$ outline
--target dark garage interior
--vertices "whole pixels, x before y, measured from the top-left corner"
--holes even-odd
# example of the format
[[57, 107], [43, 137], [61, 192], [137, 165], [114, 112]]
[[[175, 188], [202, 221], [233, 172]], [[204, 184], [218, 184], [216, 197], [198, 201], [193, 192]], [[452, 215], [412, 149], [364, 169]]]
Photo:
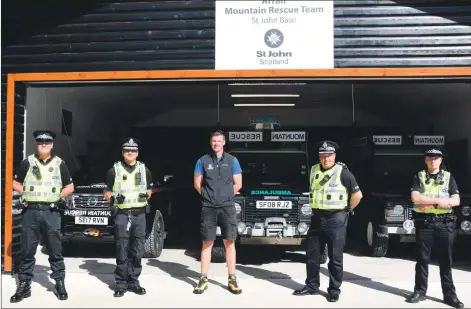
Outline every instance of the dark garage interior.
[[348, 150], [353, 139], [368, 135], [379, 134], [438, 134], [446, 136], [446, 143], [452, 153], [451, 158], [461, 162], [459, 171], [455, 171], [464, 189], [469, 185], [465, 183], [470, 166], [462, 167], [471, 149], [468, 140], [470, 130], [464, 130], [469, 124], [465, 116], [469, 113], [469, 101], [471, 97], [471, 87], [468, 83], [366, 82], [353, 84], [349, 82], [324, 83], [306, 82], [263, 82], [211, 83], [186, 83], [178, 82], [129, 84], [71, 85], [56, 87], [34, 85], [27, 90], [26, 109], [26, 153], [31, 152], [34, 145], [32, 135], [33, 130], [46, 127], [60, 132], [55, 147], [56, 154], [65, 159], [73, 172], [78, 172], [85, 162], [107, 167], [120, 156], [119, 147], [121, 140], [127, 136], [136, 136], [144, 142], [139, 157], [149, 164], [156, 164], [153, 171], [157, 179], [177, 168], [186, 175], [185, 182], [192, 183], [192, 168], [197, 159], [209, 149], [208, 135], [213, 130], [249, 130], [250, 121], [259, 118], [268, 118], [280, 121], [282, 130], [307, 130], [311, 164], [317, 161], [315, 150], [317, 142], [327, 139], [335, 140], [342, 146], [338, 158], [348, 164], [349, 158]]

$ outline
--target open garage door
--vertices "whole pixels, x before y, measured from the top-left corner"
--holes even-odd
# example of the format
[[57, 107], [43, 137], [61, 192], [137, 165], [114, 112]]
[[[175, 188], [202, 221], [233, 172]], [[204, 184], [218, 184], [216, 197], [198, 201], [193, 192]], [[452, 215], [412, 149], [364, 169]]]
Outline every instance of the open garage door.
[[[154, 235], [157, 242], [148, 244], [148, 256], [158, 256], [162, 249], [160, 241], [167, 236], [184, 237], [181, 215], [189, 209], [197, 209], [197, 205], [188, 205], [187, 200], [198, 200], [193, 186], [193, 170], [196, 160], [209, 149], [208, 134], [217, 128], [228, 132], [246, 130], [253, 119], [267, 119], [278, 120], [283, 130], [306, 131], [308, 136], [307, 150], [310, 166], [317, 161], [317, 142], [328, 139], [337, 141], [341, 146], [338, 159], [347, 163], [357, 175], [356, 142], [360, 137], [378, 135], [402, 135], [404, 141], [408, 135], [444, 135], [452, 153], [450, 167], [458, 166], [453, 171], [465, 191], [470, 187], [465, 182], [469, 177], [469, 166], [463, 168], [465, 157], [469, 162], [471, 128], [463, 129], [468, 123], [465, 118], [470, 112], [471, 85], [461, 82], [449, 83], [387, 82], [370, 81], [361, 83], [343, 81], [319, 82], [307, 80], [285, 81], [262, 81], [123, 83], [68, 85], [36, 85], [27, 89], [26, 104], [25, 155], [33, 152], [35, 148], [32, 132], [37, 129], [51, 129], [58, 133], [54, 151], [67, 162], [77, 184], [85, 187], [76, 190], [74, 203], [76, 212], [69, 212], [69, 221], [65, 220], [66, 241], [78, 237], [94, 237], [96, 230], [87, 235], [90, 225], [78, 223], [74, 217], [91, 216], [87, 209], [107, 211], [101, 197], [106, 172], [120, 157], [119, 145], [125, 136], [139, 137], [143, 143], [139, 158], [151, 167], [156, 188], [156, 204], [162, 217], [151, 217], [149, 235]], [[95, 223], [102, 237], [112, 236], [104, 227], [112, 225], [110, 220]], [[161, 195], [166, 189], [175, 190], [180, 198], [175, 204], [174, 196]], [[198, 218], [188, 216], [188, 220], [198, 224]], [[106, 216], [106, 212], [96, 212], [94, 217]], [[98, 204], [104, 208], [92, 208]], [[173, 215], [176, 220], [169, 219]]]
[[[435, 147], [445, 150], [447, 154], [442, 164], [442, 169], [450, 171], [458, 185], [462, 204], [453, 210], [457, 217], [458, 241], [467, 241], [469, 246], [470, 222], [471, 184], [470, 180], [471, 128], [467, 119], [471, 113], [471, 85], [467, 83], [408, 83], [401, 83], [358, 83], [353, 85], [355, 110], [366, 110], [394, 126], [389, 128], [379, 128], [356, 135], [349, 156], [349, 165], [355, 174], [364, 194], [362, 201], [350, 223], [351, 234], [356, 236], [360, 246], [366, 254], [379, 257], [385, 256], [389, 251], [410, 242], [415, 242], [415, 233], [412, 202], [410, 196], [413, 175], [425, 168], [424, 155], [426, 148]], [[363, 127], [363, 120], [356, 118], [356, 127]]]

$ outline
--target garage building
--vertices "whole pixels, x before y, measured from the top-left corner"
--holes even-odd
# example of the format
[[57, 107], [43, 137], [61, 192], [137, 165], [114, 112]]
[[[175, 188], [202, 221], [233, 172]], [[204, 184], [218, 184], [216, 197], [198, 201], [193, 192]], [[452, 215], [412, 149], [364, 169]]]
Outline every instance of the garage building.
[[19, 216], [12, 213], [12, 175], [22, 159], [34, 150], [33, 130], [46, 127], [59, 133], [54, 150], [56, 154], [66, 160], [73, 173], [79, 171], [84, 159], [95, 151], [99, 154], [105, 149], [112, 151], [122, 137], [136, 133], [145, 136], [147, 155], [168, 161], [179, 147], [187, 151], [182, 165], [192, 173], [192, 165], [207, 145], [207, 133], [214, 128], [246, 128], [251, 119], [262, 117], [279, 119], [284, 128], [302, 128], [309, 131], [310, 146], [321, 139], [332, 138], [346, 145], [354, 136], [373, 132], [386, 133], [442, 134], [452, 148], [453, 159], [460, 164], [458, 175], [462, 191], [470, 190], [471, 152], [471, 8], [469, 1], [453, 0], [377, 0], [334, 1], [334, 69], [283, 69], [225, 70], [215, 69], [216, 18], [214, 1], [113, 1], [109, 0], [74, 7], [57, 22], [21, 41], [14, 41], [2, 50], [2, 225], [2, 271], [12, 271], [12, 256], [18, 251], [19, 235]]

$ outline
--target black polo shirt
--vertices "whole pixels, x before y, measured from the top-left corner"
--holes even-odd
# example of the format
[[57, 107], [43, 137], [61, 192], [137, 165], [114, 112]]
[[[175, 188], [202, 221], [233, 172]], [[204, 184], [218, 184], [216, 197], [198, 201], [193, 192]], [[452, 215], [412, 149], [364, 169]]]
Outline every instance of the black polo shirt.
[[[17, 170], [16, 174], [14, 176], [14, 180], [22, 184], [23, 184], [25, 178], [30, 166], [28, 159], [26, 159], [21, 162], [19, 167]], [[59, 167], [60, 170], [61, 180], [64, 187], [68, 185], [73, 183], [73, 181], [69, 171], [63, 159]], [[41, 164], [45, 166], [51, 162], [56, 156], [54, 155], [50, 155], [52, 156], [48, 159], [44, 161], [39, 159], [39, 157], [36, 153], [35, 156]]]

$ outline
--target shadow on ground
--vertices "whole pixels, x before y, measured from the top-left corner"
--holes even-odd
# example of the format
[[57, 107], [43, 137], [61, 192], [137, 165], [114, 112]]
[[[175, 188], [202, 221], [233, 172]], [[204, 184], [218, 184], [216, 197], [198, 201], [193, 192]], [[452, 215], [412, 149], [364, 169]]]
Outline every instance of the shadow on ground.
[[78, 268], [86, 270], [89, 275], [95, 277], [106, 285], [110, 290], [114, 290], [115, 284], [114, 277], [114, 273], [116, 265], [115, 264], [99, 262], [95, 260], [85, 260]]
[[[277, 247], [266, 247], [244, 246], [236, 246], [237, 254], [237, 265], [263, 265], [273, 263], [287, 262], [290, 263], [305, 263], [305, 255], [302, 251], [300, 252], [287, 251], [283, 248]], [[199, 246], [198, 248], [186, 249], [184, 254], [194, 259], [198, 262], [200, 259], [201, 250]]]
[[[166, 262], [153, 259], [149, 259], [147, 264], [150, 266], [156, 267], [170, 275], [171, 277], [182, 281], [188, 284], [193, 287], [195, 287], [200, 275], [197, 271], [190, 270], [188, 266], [179, 263], [173, 262]], [[216, 281], [209, 279], [210, 283], [218, 286], [224, 289], [228, 288], [226, 286]]]

